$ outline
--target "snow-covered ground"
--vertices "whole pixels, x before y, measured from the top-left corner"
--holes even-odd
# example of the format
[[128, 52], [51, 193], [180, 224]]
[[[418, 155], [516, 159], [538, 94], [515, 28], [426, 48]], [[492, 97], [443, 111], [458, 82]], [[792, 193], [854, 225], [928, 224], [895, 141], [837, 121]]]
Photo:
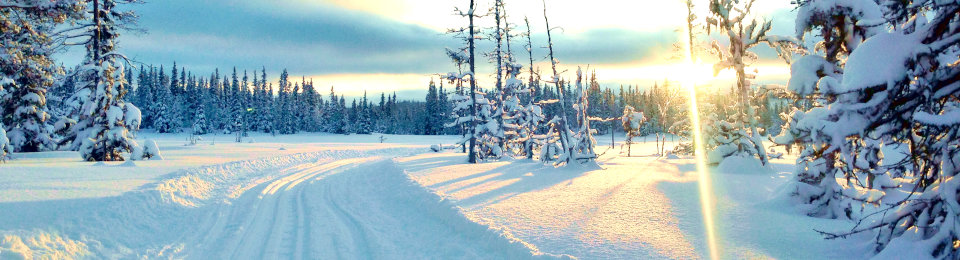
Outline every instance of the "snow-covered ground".
[[[424, 186], [454, 201], [475, 221], [501, 228], [547, 252], [570, 255], [585, 259], [697, 259], [706, 257], [707, 249], [694, 159], [690, 158], [669, 159], [650, 155], [656, 152], [655, 143], [647, 142], [633, 146], [634, 157], [625, 157], [618, 146], [601, 156], [599, 168], [578, 166], [559, 168], [525, 160], [496, 162], [477, 165], [464, 164], [461, 154], [425, 154], [397, 159], [411, 176]], [[766, 168], [746, 162], [725, 164], [711, 169], [717, 200], [717, 227], [723, 259], [857, 259], [866, 257], [866, 245], [861, 246], [824, 240], [813, 228], [825, 230], [849, 228], [849, 222], [812, 218], [797, 214], [780, 200], [780, 186], [790, 179], [794, 157], [773, 160], [774, 166]], [[609, 149], [609, 137], [597, 137], [606, 148], [598, 148], [601, 153]]]
[[[10, 256], [124, 258], [136, 257], [210, 259], [236, 258], [301, 259], [510, 259], [567, 255], [584, 259], [704, 258], [706, 250], [694, 162], [691, 158], [667, 159], [649, 155], [655, 150], [653, 142], [634, 145], [632, 158], [619, 155], [620, 147], [609, 150], [609, 136], [599, 138], [600, 166], [575, 165], [559, 168], [523, 159], [465, 165], [465, 155], [451, 152], [429, 153], [430, 144], [451, 144], [458, 136], [387, 136], [381, 145], [379, 135], [350, 135], [303, 134], [277, 137], [257, 134], [241, 143], [232, 143], [232, 136], [208, 136], [198, 145], [188, 146], [184, 135], [161, 135], [142, 133], [141, 137], [157, 140], [165, 160], [99, 164], [81, 161], [76, 152], [53, 152], [15, 155], [16, 159], [0, 166], [0, 259]], [[852, 259], [866, 257], [863, 245], [825, 241], [812, 228], [848, 228], [849, 222], [811, 218], [793, 213], [776, 200], [779, 185], [788, 180], [793, 158], [775, 160], [773, 168], [750, 168], [746, 163], [722, 165], [713, 171], [718, 211], [717, 224], [724, 258]]]

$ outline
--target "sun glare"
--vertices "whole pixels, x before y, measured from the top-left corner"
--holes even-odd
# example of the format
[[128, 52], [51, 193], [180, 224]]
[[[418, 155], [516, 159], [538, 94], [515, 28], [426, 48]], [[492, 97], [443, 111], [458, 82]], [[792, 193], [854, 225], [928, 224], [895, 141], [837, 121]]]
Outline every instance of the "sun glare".
[[714, 204], [712, 183], [706, 163], [705, 149], [703, 145], [702, 129], [700, 125], [699, 110], [697, 102], [697, 87], [716, 79], [716, 76], [711, 67], [702, 63], [699, 58], [691, 56], [692, 48], [687, 42], [686, 51], [686, 61], [679, 71], [675, 74], [680, 80], [684, 88], [688, 90], [689, 94], [689, 111], [691, 126], [695, 148], [695, 154], [696, 166], [698, 174], [698, 183], [702, 213], [708, 249], [710, 259], [720, 259], [719, 247], [714, 219]]

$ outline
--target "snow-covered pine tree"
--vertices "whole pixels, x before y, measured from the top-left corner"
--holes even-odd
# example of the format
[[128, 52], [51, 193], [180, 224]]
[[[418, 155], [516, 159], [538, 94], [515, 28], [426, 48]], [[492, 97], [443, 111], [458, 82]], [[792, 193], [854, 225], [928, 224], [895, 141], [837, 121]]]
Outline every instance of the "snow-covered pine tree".
[[233, 133], [235, 136], [235, 142], [239, 143], [242, 142], [243, 135], [243, 131], [242, 130], [244, 126], [243, 123], [242, 115], [238, 114], [237, 114], [233, 124], [232, 129], [234, 129]]
[[[0, 163], [5, 162], [13, 151], [9, 144], [9, 140], [4, 129], [2, 121], [0, 123]], [[0, 96], [4, 96], [6, 93], [4, 85], [7, 85], [11, 80], [0, 74]], [[4, 111], [0, 110], [0, 116], [3, 116], [2, 112]]]
[[[456, 85], [455, 90], [451, 95], [447, 97], [447, 101], [450, 102], [450, 110], [452, 112], [448, 115], [447, 120], [453, 119], [455, 122], [459, 118], [470, 114], [469, 109], [457, 109], [457, 104], [462, 101], [457, 99], [461, 97], [468, 97], [464, 90], [463, 81], [458, 79], [453, 80], [452, 75], [448, 75], [440, 80], [446, 80], [451, 84]], [[463, 73], [463, 66], [468, 63], [467, 48], [463, 47], [456, 50], [448, 48], [446, 50], [446, 54], [457, 67], [457, 71], [454, 75], [459, 76]], [[460, 144], [464, 144], [469, 141], [468, 133], [469, 121], [456, 124], [445, 124], [444, 126], [448, 128], [454, 128], [461, 136], [461, 140]], [[390, 115], [388, 107], [381, 97], [381, 108], [382, 112], [385, 117]], [[466, 153], [467, 145], [461, 145], [461, 152]]]
[[273, 95], [274, 89], [272, 83], [269, 83], [267, 89], [268, 97], [266, 98], [267, 102], [264, 106], [265, 110], [264, 114], [264, 132], [274, 135], [277, 133], [276, 126], [274, 122], [275, 114], [275, 110], [279, 108], [279, 103], [278, 98]]
[[288, 110], [286, 111], [289, 121], [286, 126], [287, 130], [287, 133], [292, 134], [296, 133], [302, 129], [303, 108], [303, 99], [301, 91], [301, 85], [298, 83], [294, 83], [294, 86], [290, 94], [289, 99]]
[[273, 127], [278, 134], [289, 134], [288, 123], [284, 120], [288, 120], [292, 117], [289, 114], [291, 105], [290, 105], [292, 94], [292, 87], [289, 81], [289, 75], [286, 69], [284, 69], [278, 82], [277, 89], [278, 91], [275, 106], [273, 111], [273, 116], [274, 122]]
[[633, 142], [633, 138], [641, 136], [641, 131], [643, 124], [648, 120], [641, 111], [636, 111], [635, 108], [629, 105], [625, 105], [621, 119], [623, 129], [625, 133], [625, 144], [623, 144], [627, 146], [628, 155], [626, 156], [631, 156], [632, 146]]
[[718, 41], [714, 41], [712, 46], [720, 61], [714, 65], [715, 74], [724, 69], [733, 69], [737, 76], [736, 94], [739, 98], [738, 115], [735, 122], [718, 122], [731, 126], [721, 128], [733, 131], [721, 133], [730, 136], [729, 142], [718, 142], [712, 137], [705, 142], [709, 151], [708, 158], [711, 163], [718, 163], [724, 158], [735, 156], [755, 156], [765, 166], [769, 161], [758, 129], [755, 108], [750, 102], [749, 95], [751, 88], [750, 80], [756, 76], [747, 72], [750, 60], [757, 56], [749, 50], [760, 44], [765, 43], [776, 49], [781, 56], [788, 59], [788, 53], [797, 40], [786, 37], [768, 35], [772, 22], [753, 19], [747, 20], [755, 0], [740, 1], [736, 0], [711, 0], [709, 4], [711, 15], [707, 18], [708, 28], [715, 28], [718, 32], [726, 35], [729, 42], [724, 49]]
[[[833, 85], [818, 84], [819, 90], [830, 97], [826, 105], [805, 114], [804, 121], [816, 110], [821, 120], [809, 119], [831, 138], [829, 144], [839, 150], [835, 166], [847, 179], [842, 195], [861, 201], [863, 205], [878, 205], [877, 209], [858, 217], [857, 225], [845, 232], [823, 232], [829, 239], [867, 232], [878, 253], [877, 258], [895, 258], [907, 255], [921, 258], [960, 259], [960, 197], [960, 133], [960, 102], [956, 98], [960, 93], [956, 80], [960, 75], [959, 59], [960, 35], [957, 17], [960, 12], [960, 3], [927, 0], [905, 1], [881, 1], [889, 31], [878, 33], [857, 46], [847, 58], [841, 81], [823, 82]], [[871, 20], [859, 24], [877, 24]], [[866, 197], [862, 193], [876, 195]]]
[[310, 83], [304, 82], [303, 95], [304, 102], [302, 107], [304, 116], [304, 121], [303, 130], [310, 132], [318, 132], [319, 130], [320, 115], [321, 97], [317, 92], [311, 79]]
[[239, 140], [244, 136], [246, 127], [245, 120], [246, 109], [243, 107], [246, 100], [246, 91], [245, 91], [248, 78], [245, 71], [241, 82], [238, 78], [236, 67], [232, 70], [234, 70], [231, 83], [230, 109], [231, 123], [231, 129], [234, 134], [239, 133], [237, 140]]
[[134, 105], [121, 101], [126, 92], [126, 84], [123, 74], [123, 64], [117, 60], [123, 56], [115, 52], [115, 41], [124, 22], [131, 22], [136, 16], [131, 12], [115, 12], [116, 2], [112, 0], [92, 0], [93, 19], [88, 32], [90, 39], [87, 44], [87, 56], [77, 73], [77, 91], [69, 100], [73, 110], [67, 122], [58, 123], [60, 133], [64, 135], [63, 144], [68, 144], [75, 150], [79, 150], [85, 161], [113, 161], [124, 160], [123, 152], [130, 152], [139, 146], [132, 138], [130, 131], [137, 128], [140, 123], [141, 113]]
[[339, 103], [337, 111], [341, 113], [338, 124], [340, 127], [340, 133], [345, 134], [349, 134], [351, 129], [350, 120], [348, 113], [348, 109], [346, 105], [345, 99], [342, 94], [339, 98]]
[[139, 105], [142, 109], [143, 114], [142, 123], [145, 127], [153, 125], [154, 112], [153, 108], [156, 101], [155, 92], [151, 75], [144, 67], [144, 65], [141, 65], [137, 80], [137, 87], [135, 91], [135, 96], [133, 99], [135, 103]]
[[517, 157], [525, 157], [529, 154], [528, 143], [531, 139], [533, 133], [526, 128], [529, 126], [526, 121], [534, 118], [525, 118], [528, 114], [527, 107], [521, 104], [520, 95], [529, 93], [529, 91], [517, 77], [521, 73], [522, 65], [511, 62], [506, 65], [506, 78], [503, 90], [503, 123], [505, 146], [510, 154]]
[[206, 134], [208, 128], [205, 116], [204, 107], [206, 107], [202, 104], [200, 104], [196, 111], [196, 116], [194, 117], [194, 121], [192, 125], [192, 129], [191, 134], [192, 135], [191, 139], [195, 144], [195, 139], [197, 136]]
[[268, 87], [266, 78], [265, 67], [261, 67], [261, 75], [259, 85], [259, 92], [255, 94], [258, 96], [257, 107], [255, 111], [257, 119], [257, 127], [261, 132], [269, 133], [272, 123], [270, 116], [272, 112], [271, 110], [273, 103], [273, 91], [272, 87]]
[[5, 130], [3, 128], [2, 122], [0, 122], [0, 163], [2, 163], [9, 159], [11, 154], [13, 153], [13, 150], [9, 144], [9, 139], [6, 134]]
[[424, 119], [424, 128], [421, 134], [428, 135], [434, 135], [439, 134], [442, 124], [439, 117], [436, 113], [439, 112], [438, 106], [440, 106], [438, 93], [435, 81], [431, 78], [425, 100], [425, 106], [426, 112], [422, 115]]
[[800, 149], [790, 194], [808, 215], [827, 218], [854, 218], [851, 200], [843, 195], [843, 189], [836, 179], [836, 174], [840, 173], [837, 167], [842, 151], [849, 148], [833, 145], [835, 136], [823, 130], [823, 122], [836, 121], [829, 118], [828, 109], [824, 107], [843, 78], [843, 57], [850, 55], [864, 40], [882, 31], [882, 27], [863, 25], [883, 20], [880, 6], [870, 0], [850, 1], [818, 0], [798, 1], [797, 37], [803, 39], [807, 33], [816, 35], [823, 39], [815, 45], [824, 49], [823, 53], [811, 53], [800, 57], [791, 64], [791, 76], [787, 88], [797, 99], [798, 108], [789, 114], [783, 131], [773, 141], [778, 144], [795, 146]]
[[56, 74], [62, 73], [59, 67], [54, 64], [51, 55], [63, 47], [62, 42], [68, 36], [55, 32], [65, 23], [71, 23], [82, 18], [82, 4], [75, 1], [56, 0], [52, 1], [16, 1], [4, 5], [0, 11], [0, 77], [3, 81], [0, 88], [6, 88], [6, 94], [0, 96], [0, 123], [5, 125], [9, 141], [8, 145], [16, 152], [33, 152], [53, 149], [56, 145], [51, 137], [52, 128], [50, 125], [46, 97], [48, 89], [54, 86]]
[[343, 134], [347, 133], [345, 121], [346, 122], [343, 100], [342, 96], [337, 96], [335, 92], [334, 87], [331, 87], [330, 92], [330, 96], [331, 102], [328, 103], [328, 124], [327, 131], [331, 133], [339, 134]]
[[154, 114], [153, 128], [159, 133], [171, 133], [176, 132], [175, 115], [175, 107], [171, 106], [173, 98], [168, 85], [169, 80], [166, 75], [161, 64], [156, 92], [156, 103], [154, 107]]
[[478, 116], [477, 105], [481, 103], [476, 99], [478, 91], [477, 87], [475, 63], [475, 43], [478, 31], [475, 25], [475, 18], [480, 17], [475, 13], [476, 9], [475, 0], [469, 0], [469, 8], [465, 12], [456, 7], [455, 11], [459, 16], [467, 18], [469, 26], [448, 30], [448, 33], [453, 33], [466, 42], [466, 63], [469, 67], [469, 71], [455, 74], [451, 73], [447, 75], [448, 81], [461, 83], [469, 78], [469, 83], [470, 87], [469, 91], [465, 91], [467, 95], [455, 96], [452, 100], [457, 103], [453, 111], [467, 111], [463, 116], [459, 117], [455, 120], [453, 125], [469, 122], [470, 126], [467, 129], [468, 134], [462, 144], [469, 142], [468, 157], [468, 163], [477, 163], [477, 138], [476, 134], [478, 126], [477, 121]]
[[[368, 104], [367, 95], [365, 90], [360, 107], [360, 111], [358, 111], [357, 127], [355, 132], [358, 134], [370, 134], [372, 131], [372, 121], [370, 111], [371, 110]], [[441, 122], [436, 122], [436, 124], [441, 124]]]
[[[572, 159], [582, 163], [589, 162], [595, 160], [597, 155], [594, 149], [596, 142], [592, 135], [597, 131], [591, 127], [591, 120], [603, 120], [598, 117], [593, 117], [588, 114], [590, 110], [589, 95], [588, 89], [583, 87], [584, 77], [581, 69], [578, 67], [575, 92], [573, 94], [573, 108], [576, 113], [577, 125], [577, 130], [570, 133], [574, 147], [573, 153], [564, 156], [573, 156]], [[565, 160], [565, 157], [561, 157], [561, 160]]]

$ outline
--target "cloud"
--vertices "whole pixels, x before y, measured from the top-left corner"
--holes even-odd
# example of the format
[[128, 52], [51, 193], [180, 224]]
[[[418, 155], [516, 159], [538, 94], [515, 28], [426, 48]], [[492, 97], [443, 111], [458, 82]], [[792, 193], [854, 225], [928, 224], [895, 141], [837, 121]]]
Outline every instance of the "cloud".
[[[175, 62], [192, 70], [208, 70], [236, 66], [242, 69], [257, 69], [264, 65], [270, 72], [288, 68], [293, 75], [304, 74], [308, 75], [362, 73], [427, 74], [451, 70], [452, 66], [444, 54], [444, 48], [462, 44], [452, 37], [419, 25], [403, 23], [373, 14], [322, 3], [306, 5], [273, 4], [263, 0], [238, 2], [222, 0], [200, 1], [168, 0], [135, 7], [141, 16], [141, 26], [149, 32], [143, 35], [127, 34], [121, 38], [121, 46], [126, 54], [140, 61], [153, 64]], [[656, 51], [668, 47], [676, 38], [671, 30], [648, 32], [617, 28], [602, 28], [576, 33], [567, 33], [559, 30], [554, 33], [554, 44], [558, 59], [568, 64], [597, 64], [630, 62], [654, 55]], [[545, 33], [534, 34], [534, 47], [546, 46]], [[492, 49], [492, 42], [478, 43], [478, 53]], [[540, 60], [547, 55], [545, 49], [535, 48], [535, 59]], [[514, 50], [521, 53], [523, 48], [519, 38], [515, 38]], [[527, 54], [517, 53], [521, 58]]]
[[285, 12], [283, 8], [269, 8], [258, 2], [198, 1], [170, 0], [144, 5], [137, 8], [141, 15], [141, 24], [149, 33], [145, 35], [128, 35], [120, 40], [126, 54], [148, 63], [169, 63], [176, 60], [186, 65], [201, 68], [232, 66], [254, 67], [258, 68], [262, 65], [274, 70], [284, 67], [299, 73], [316, 73], [375, 72], [406, 73], [440, 69], [437, 62], [417, 62], [417, 60], [440, 60], [445, 58], [442, 49], [444, 42], [453, 41], [432, 30], [417, 26], [395, 22], [364, 13], [330, 7], [314, 9], [311, 15]]

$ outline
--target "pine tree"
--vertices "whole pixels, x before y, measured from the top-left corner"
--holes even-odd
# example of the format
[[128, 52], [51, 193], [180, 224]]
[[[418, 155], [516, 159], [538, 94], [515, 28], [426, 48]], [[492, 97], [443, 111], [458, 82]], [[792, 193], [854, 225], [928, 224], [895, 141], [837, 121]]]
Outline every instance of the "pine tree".
[[52, 56], [66, 36], [56, 32], [61, 26], [72, 27], [74, 22], [82, 18], [81, 3], [74, 1], [58, 0], [54, 1], [18, 1], [0, 9], [0, 89], [5, 89], [6, 94], [0, 95], [0, 125], [6, 125], [6, 136], [10, 140], [4, 144], [19, 152], [34, 152], [53, 149], [55, 144], [51, 136], [52, 129], [50, 125], [46, 93], [55, 83], [54, 78], [60, 69], [53, 63]]
[[475, 78], [476, 73], [475, 64], [475, 43], [477, 31], [473, 20], [478, 16], [475, 14], [476, 8], [475, 0], [470, 0], [469, 8], [466, 13], [457, 9], [459, 17], [467, 17], [469, 23], [468, 27], [455, 30], [450, 30], [464, 34], [460, 37], [465, 38], [467, 45], [467, 63], [469, 66], [469, 75], [463, 75], [466, 73], [460, 73], [454, 77], [447, 77], [452, 81], [464, 81], [466, 76], [469, 76], [469, 82], [470, 88], [466, 98], [455, 97], [461, 105], [466, 104], [461, 110], [468, 110], [470, 115], [469, 118], [465, 116], [459, 118], [454, 122], [457, 124], [469, 122], [470, 126], [468, 131], [469, 143], [468, 161], [471, 163], [477, 163], [477, 150], [476, 146], [477, 140], [476, 134], [478, 126], [477, 124], [478, 112], [476, 107], [479, 103], [476, 97], [478, 92], [477, 86], [477, 82]]
[[302, 107], [303, 99], [301, 93], [300, 94], [301, 89], [299, 83], [294, 83], [294, 86], [291, 93], [290, 93], [288, 105], [285, 112], [284, 112], [287, 117], [289, 121], [286, 122], [286, 129], [288, 134], [294, 134], [298, 132], [302, 127], [303, 113]]
[[827, 218], [854, 218], [851, 201], [844, 198], [842, 189], [835, 177], [838, 172], [836, 167], [841, 151], [831, 144], [832, 137], [817, 128], [820, 124], [815, 122], [826, 120], [822, 111], [834, 84], [843, 78], [841, 58], [848, 55], [860, 45], [860, 41], [879, 33], [880, 28], [857, 25], [858, 21], [865, 21], [881, 19], [881, 7], [863, 0], [862, 4], [852, 4], [848, 6], [837, 5], [824, 9], [819, 7], [818, 1], [803, 1], [798, 4], [800, 13], [797, 18], [798, 29], [797, 34], [802, 39], [806, 33], [824, 35], [823, 40], [817, 44], [827, 50], [823, 55], [811, 54], [800, 57], [791, 64], [791, 78], [788, 84], [788, 89], [799, 101], [795, 110], [788, 115], [785, 129], [773, 141], [778, 144], [798, 146], [800, 150], [793, 180], [794, 190], [793, 197], [797, 203], [809, 205], [808, 215]]
[[328, 124], [327, 131], [331, 133], [340, 134], [346, 133], [345, 125], [344, 124], [346, 120], [344, 117], [345, 115], [342, 109], [342, 96], [339, 100], [335, 92], [333, 87], [331, 87], [330, 92], [330, 99], [331, 101], [328, 106]]
[[370, 134], [372, 131], [371, 117], [370, 113], [370, 109], [368, 105], [367, 95], [364, 91], [364, 95], [360, 103], [360, 108], [357, 115], [358, 117], [356, 131], [354, 131], [358, 134]]
[[425, 104], [426, 112], [422, 115], [424, 119], [424, 128], [421, 134], [428, 135], [434, 135], [439, 134], [439, 126], [443, 126], [436, 114], [439, 110], [439, 98], [436, 86], [432, 78], [428, 87], [428, 91], [425, 100]]
[[[0, 123], [0, 163], [5, 162], [13, 151], [9, 144], [9, 140], [4, 129], [2, 121]], [[6, 94], [4, 86], [6, 81], [13, 81], [6, 78], [7, 77], [0, 76], [0, 97]], [[0, 116], [2, 116], [2, 111], [0, 111]]]
[[13, 152], [13, 150], [9, 144], [9, 139], [6, 134], [5, 130], [4, 130], [2, 122], [0, 122], [0, 163], [5, 162], [8, 158], [9, 160], [10, 156]]
[[78, 90], [71, 99], [74, 109], [68, 122], [58, 123], [60, 132], [64, 134], [64, 143], [71, 143], [71, 148], [79, 150], [85, 161], [113, 161], [124, 160], [123, 152], [129, 152], [140, 146], [132, 138], [130, 131], [140, 124], [140, 111], [135, 106], [122, 101], [127, 91], [122, 66], [116, 59], [118, 54], [114, 52], [116, 46], [114, 42], [118, 36], [118, 31], [123, 25], [119, 22], [130, 21], [135, 17], [132, 12], [114, 12], [115, 2], [111, 0], [93, 0], [93, 21], [90, 33], [92, 37], [87, 45], [88, 52], [84, 64], [78, 72]]
[[196, 111], [196, 115], [193, 123], [192, 128], [190, 140], [191, 144], [196, 144], [200, 140], [200, 136], [206, 134], [207, 130], [207, 125], [205, 117], [204, 106], [203, 104], [200, 104]]
[[177, 127], [175, 123], [175, 106], [168, 105], [173, 103], [173, 98], [168, 85], [169, 81], [165, 73], [162, 64], [159, 70], [158, 82], [156, 91], [156, 104], [153, 112], [155, 113], [153, 127], [158, 133], [172, 133], [176, 132]]
[[[957, 243], [960, 239], [960, 162], [960, 103], [957, 99], [960, 90], [955, 83], [960, 74], [956, 50], [960, 45], [956, 17], [960, 11], [958, 3], [927, 0], [904, 1], [880, 0], [886, 24], [874, 20], [858, 21], [852, 25], [863, 26], [872, 25], [884, 29], [856, 46], [846, 58], [842, 80], [819, 79], [816, 90], [828, 97], [823, 107], [814, 108], [802, 115], [797, 126], [811, 123], [816, 135], [828, 136], [829, 149], [823, 152], [828, 156], [839, 150], [833, 157], [835, 170], [847, 180], [840, 194], [856, 202], [854, 207], [867, 207], [861, 216], [856, 208], [852, 211], [857, 224], [846, 232], [821, 232], [828, 238], [849, 237], [854, 234], [865, 233], [870, 235], [853, 237], [873, 240], [878, 259], [897, 258], [905, 255], [931, 259], [959, 259], [960, 253]], [[829, 171], [823, 180], [837, 180]], [[860, 33], [844, 36], [848, 43]], [[875, 3], [870, 0], [856, 6], [865, 7]], [[907, 156], [895, 156], [901, 152]]]

